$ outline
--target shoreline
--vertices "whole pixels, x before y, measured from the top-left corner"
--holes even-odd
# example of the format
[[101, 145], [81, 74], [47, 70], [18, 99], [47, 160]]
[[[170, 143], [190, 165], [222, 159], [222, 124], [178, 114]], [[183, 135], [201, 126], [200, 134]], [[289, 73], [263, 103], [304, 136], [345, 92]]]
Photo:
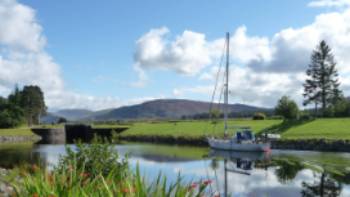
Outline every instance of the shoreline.
[[[350, 152], [350, 140], [341, 140], [319, 139], [284, 139], [278, 140], [271, 141], [271, 148], [274, 149], [297, 150], [322, 151], [320, 152]], [[204, 137], [191, 137], [177, 136], [179, 137], [171, 136], [148, 136], [136, 135], [122, 136], [117, 136], [117, 140], [129, 142], [143, 142], [159, 144], [176, 145], [186, 145], [204, 147], [209, 147], [209, 145]], [[7, 143], [33, 142], [38, 142], [41, 138], [35, 135], [29, 136], [17, 136], [0, 136], [0, 143], [4, 144]]]
[[[274, 149], [297, 150], [310, 151], [333, 152], [350, 152], [350, 140], [339, 140], [317, 139], [305, 139], [301, 140], [297, 139], [283, 139], [281, 140], [277, 140], [271, 141], [271, 148]], [[160, 144], [177, 145], [187, 145], [205, 147], [209, 147], [209, 145], [206, 141], [204, 137], [202, 138], [181, 137], [167, 136], [118, 136], [117, 139], [122, 141], [133, 142], [144, 142]]]
[[4, 143], [3, 144], [7, 143], [11, 143], [28, 142], [35, 142], [41, 139], [40, 137], [35, 135], [25, 136], [19, 136], [13, 135], [9, 136], [5, 135], [4, 136], [0, 136], [0, 143]]

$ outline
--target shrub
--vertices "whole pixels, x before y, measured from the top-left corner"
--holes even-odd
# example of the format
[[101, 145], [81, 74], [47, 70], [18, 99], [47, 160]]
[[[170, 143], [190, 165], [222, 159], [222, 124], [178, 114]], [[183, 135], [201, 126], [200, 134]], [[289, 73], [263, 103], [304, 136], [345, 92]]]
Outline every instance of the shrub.
[[306, 121], [314, 119], [315, 118], [308, 113], [304, 113], [306, 112], [302, 113], [301, 112], [299, 119], [299, 120], [304, 121]]
[[299, 109], [297, 105], [293, 100], [286, 96], [283, 96], [278, 102], [277, 106], [275, 108], [275, 113], [282, 116], [286, 119], [290, 120], [293, 119], [297, 119], [297, 118], [299, 114]]
[[[84, 171], [89, 172], [90, 175], [95, 177], [100, 174], [106, 176], [111, 173], [111, 171], [115, 170], [119, 172], [117, 177], [113, 177], [120, 180], [124, 178], [128, 172], [128, 166], [127, 155], [122, 159], [120, 158], [118, 153], [111, 144], [104, 144], [103, 140], [95, 138], [92, 144], [84, 144], [78, 143], [75, 151], [71, 148], [67, 146], [66, 149], [67, 155], [60, 158], [57, 168], [58, 171], [66, 171], [69, 166], [74, 166], [77, 168], [76, 170], [84, 172]], [[74, 161], [76, 163], [71, 163]]]
[[114, 196], [137, 196], [141, 197], [156, 196], [204, 196], [207, 185], [211, 184], [211, 180], [188, 183], [184, 183], [179, 176], [175, 183], [168, 184], [166, 177], [159, 174], [156, 180], [146, 183], [147, 178], [141, 177], [138, 166], [136, 169], [136, 173], [132, 173], [128, 167], [127, 160], [119, 160], [117, 151], [110, 144], [99, 144], [95, 143], [91, 145], [86, 145], [79, 144], [77, 149], [74, 153], [71, 148], [67, 148], [68, 154], [60, 159], [58, 166], [51, 171], [47, 171], [34, 165], [31, 170], [22, 172], [23, 179], [16, 184], [13, 185], [18, 196]]
[[265, 114], [261, 112], [256, 112], [258, 113], [254, 113], [253, 118], [253, 120], [265, 120], [266, 118], [266, 114]]
[[278, 115], [275, 115], [271, 116], [267, 119], [274, 120], [282, 120], [283, 118], [283, 116]]

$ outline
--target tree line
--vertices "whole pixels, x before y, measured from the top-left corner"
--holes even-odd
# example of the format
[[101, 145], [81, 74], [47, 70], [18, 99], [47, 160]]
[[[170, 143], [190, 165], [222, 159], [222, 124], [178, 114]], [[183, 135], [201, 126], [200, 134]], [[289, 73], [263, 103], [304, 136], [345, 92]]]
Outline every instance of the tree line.
[[40, 123], [40, 117], [46, 113], [47, 109], [44, 99], [44, 95], [42, 91], [39, 86], [29, 85], [31, 86], [25, 86], [20, 90], [17, 85], [13, 92], [6, 98], [0, 96], [0, 128], [9, 128], [18, 126], [25, 123], [29, 126]]
[[287, 119], [296, 119], [301, 116], [326, 117], [345, 117], [350, 116], [350, 100], [344, 96], [343, 92], [339, 87], [340, 85], [338, 72], [336, 68], [336, 62], [330, 47], [325, 41], [321, 41], [311, 55], [311, 61], [306, 71], [306, 75], [307, 77], [303, 85], [303, 98], [304, 96], [303, 105], [305, 106], [314, 105], [312, 109], [305, 110], [300, 114], [297, 104], [287, 96], [283, 96], [278, 102], [275, 108], [275, 113], [282, 116]]

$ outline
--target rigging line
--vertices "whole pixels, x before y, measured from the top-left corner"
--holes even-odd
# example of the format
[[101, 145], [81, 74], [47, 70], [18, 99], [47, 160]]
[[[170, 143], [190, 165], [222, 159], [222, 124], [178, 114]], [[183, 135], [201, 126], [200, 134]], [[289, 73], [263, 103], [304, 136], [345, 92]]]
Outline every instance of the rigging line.
[[[222, 67], [225, 54], [226, 45], [227, 45], [225, 41], [223, 48], [220, 60], [219, 67], [218, 71], [216, 75], [214, 89], [213, 93], [211, 97], [211, 101], [209, 107], [209, 121], [211, 121], [212, 117], [212, 116], [211, 112], [213, 107], [213, 103], [215, 98], [217, 88], [219, 79], [219, 76], [221, 72], [221, 69]], [[204, 130], [204, 133], [207, 133], [208, 129], [208, 126], [206, 126]]]
[[[218, 105], [217, 103], [218, 109], [220, 112], [220, 105], [221, 107], [222, 108], [221, 104], [221, 100], [225, 86], [223, 85], [220, 92], [219, 96]], [[217, 124], [214, 124], [213, 129], [215, 131]], [[221, 108], [221, 112], [222, 110]]]
[[[215, 84], [213, 94], [212, 94], [210, 106], [209, 111], [211, 111], [213, 106], [213, 104], [215, 97], [216, 92], [218, 84], [219, 79], [218, 81], [218, 79], [221, 72], [221, 70], [223, 63], [225, 52], [225, 50], [227, 46], [225, 45], [227, 45], [225, 42], [222, 53], [220, 60], [219, 69], [216, 76], [215, 80]], [[211, 119], [211, 114], [209, 115], [210, 117]]]

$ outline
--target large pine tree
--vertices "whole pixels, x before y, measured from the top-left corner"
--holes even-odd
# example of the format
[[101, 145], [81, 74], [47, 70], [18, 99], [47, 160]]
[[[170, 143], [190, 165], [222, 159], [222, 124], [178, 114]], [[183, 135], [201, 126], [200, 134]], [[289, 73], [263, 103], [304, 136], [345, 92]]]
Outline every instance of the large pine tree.
[[336, 69], [336, 63], [333, 55], [330, 48], [325, 41], [321, 41], [317, 48], [313, 52], [311, 56], [311, 62], [306, 72], [307, 78], [304, 84], [304, 94], [303, 92], [304, 100], [304, 105], [307, 105], [311, 103], [315, 103], [315, 112], [317, 115], [317, 108], [318, 104], [321, 104], [322, 114], [324, 116], [326, 115], [326, 111], [329, 106], [334, 103], [341, 98], [342, 92], [339, 88], [340, 83], [339, 83], [337, 70]]

